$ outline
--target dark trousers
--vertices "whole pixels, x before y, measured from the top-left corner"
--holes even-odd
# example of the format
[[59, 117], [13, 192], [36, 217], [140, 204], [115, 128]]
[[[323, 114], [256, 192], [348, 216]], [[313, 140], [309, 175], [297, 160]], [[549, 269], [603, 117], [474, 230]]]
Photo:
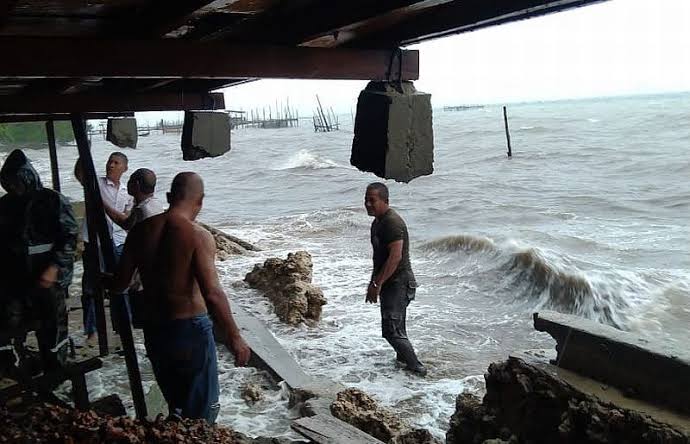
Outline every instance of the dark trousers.
[[389, 343], [396, 352], [398, 360], [406, 363], [408, 368], [413, 369], [421, 365], [417, 357], [413, 347], [407, 336], [406, 327], [406, 310], [411, 300], [414, 299], [416, 290], [412, 281], [407, 276], [398, 276], [393, 279], [386, 282], [382, 288], [380, 294], [380, 304], [382, 323], [382, 335]]
[[[53, 371], [64, 365], [67, 354], [68, 342], [68, 319], [65, 299], [68, 291], [58, 285], [47, 289], [41, 288], [32, 288], [13, 292], [16, 296], [8, 300], [5, 306], [3, 321], [4, 327], [19, 330], [26, 326], [28, 321], [39, 321], [39, 327], [36, 331], [37, 340], [42, 366], [45, 371]], [[13, 344], [6, 343], [0, 344], [3, 350], [2, 357], [6, 364], [13, 365], [18, 365], [25, 356], [23, 356], [23, 343], [25, 339], [25, 335], [12, 338]]]

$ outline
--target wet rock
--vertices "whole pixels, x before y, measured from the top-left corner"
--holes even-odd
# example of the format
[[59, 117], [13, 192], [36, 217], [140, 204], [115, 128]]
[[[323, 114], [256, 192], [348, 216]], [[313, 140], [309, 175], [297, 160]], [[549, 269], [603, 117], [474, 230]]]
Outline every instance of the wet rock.
[[456, 412], [451, 418], [446, 438], [448, 444], [463, 443], [507, 442], [512, 443], [545, 443], [650, 443], [688, 444], [690, 436], [669, 425], [661, 423], [646, 415], [602, 401], [575, 388], [567, 382], [544, 369], [514, 357], [504, 362], [491, 364], [485, 376], [487, 392], [482, 402], [472, 395], [460, 394], [456, 401]]
[[331, 405], [331, 414], [335, 417], [350, 424], [384, 442], [391, 444], [435, 444], [439, 443], [427, 430], [413, 428], [396, 416], [396, 414], [384, 408], [380, 407], [376, 401], [365, 393], [354, 388], [350, 388], [338, 393], [336, 400]]
[[231, 256], [245, 254], [249, 251], [261, 251], [257, 247], [250, 243], [236, 237], [228, 234], [211, 226], [202, 223], [198, 223], [212, 234], [216, 243], [216, 258], [221, 261], [227, 260]]
[[274, 305], [276, 314], [281, 321], [294, 325], [304, 322], [309, 325], [313, 325], [320, 320], [322, 308], [326, 301], [321, 290], [311, 283], [313, 266], [310, 254], [305, 251], [299, 251], [295, 253], [289, 253], [287, 259], [271, 258], [267, 259], [263, 265], [256, 264], [251, 272], [246, 275], [245, 280], [251, 288], [261, 289]]
[[264, 395], [263, 391], [259, 385], [252, 383], [248, 383], [241, 388], [241, 397], [250, 405], [255, 403], [263, 399]]

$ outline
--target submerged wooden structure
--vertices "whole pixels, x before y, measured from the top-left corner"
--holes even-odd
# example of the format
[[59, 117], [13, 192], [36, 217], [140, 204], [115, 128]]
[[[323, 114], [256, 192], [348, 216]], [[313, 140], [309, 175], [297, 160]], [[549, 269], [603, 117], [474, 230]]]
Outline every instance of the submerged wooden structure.
[[[417, 50], [398, 50], [402, 46], [603, 1], [597, 0], [514, 0], [502, 2], [433, 0], [293, 0], [198, 0], [178, 2], [159, 0], [118, 0], [89, 2], [73, 0], [11, 0], [0, 3], [0, 52], [4, 58], [0, 66], [0, 122], [71, 120], [85, 175], [85, 199], [90, 239], [100, 239], [102, 267], [94, 256], [85, 258], [85, 266], [112, 273], [116, 261], [106, 222], [87, 136], [86, 120], [143, 111], [212, 110], [226, 108], [223, 94], [213, 91], [261, 78], [340, 79], [403, 81], [419, 79], [419, 55]], [[137, 416], [147, 417], [130, 328], [123, 329], [122, 338]], [[99, 284], [96, 300], [101, 355], [108, 353], [103, 304], [103, 285]], [[59, 190], [55, 144], [49, 130], [53, 186]]]

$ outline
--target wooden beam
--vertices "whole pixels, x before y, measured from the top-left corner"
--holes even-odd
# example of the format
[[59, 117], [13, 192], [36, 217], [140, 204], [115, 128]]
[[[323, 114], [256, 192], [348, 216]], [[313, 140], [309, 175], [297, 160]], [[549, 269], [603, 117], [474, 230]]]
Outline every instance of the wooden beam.
[[[0, 66], [0, 77], [36, 78], [85, 77], [121, 78], [195, 78], [206, 79], [229, 78], [280, 78], [386, 80], [392, 50], [338, 49], [263, 46], [259, 47], [235, 46], [222, 42], [200, 42], [171, 39], [134, 41], [10, 38], [0, 38], [0, 52], [3, 56], [3, 62]], [[419, 64], [418, 51], [403, 51], [402, 80], [418, 80]], [[78, 54], [78, 64], [73, 58], [55, 57], [55, 54]]]
[[[71, 120], [71, 115], [66, 113], [58, 114], [54, 113], [52, 114], [0, 114], [0, 123], [10, 123], [33, 122], [42, 122], [50, 120], [55, 121], [64, 121]], [[134, 116], [134, 112], [111, 112], [109, 113], [86, 113], [84, 115], [87, 120], [102, 120], [111, 117], [130, 117]]]
[[78, 94], [50, 95], [18, 95], [4, 96], [0, 102], [0, 113], [16, 113], [20, 114], [33, 113], [71, 113], [75, 112], [84, 113], [95, 112], [102, 113], [128, 111], [130, 112], [139, 111], [194, 110], [225, 109], [223, 93], [200, 94], [170, 93], [127, 94], [121, 93], [80, 93]]
[[61, 189], [59, 177], [59, 169], [57, 156], [56, 141], [55, 137], [54, 124], [53, 120], [48, 120], [45, 124], [49, 150], [50, 163], [51, 167], [52, 185], [52, 189], [60, 193]]
[[257, 16], [226, 27], [209, 34], [208, 39], [222, 39], [235, 42], [250, 42], [266, 44], [297, 44], [334, 31], [343, 27], [395, 10], [402, 8], [429, 6], [448, 1], [444, 0], [331, 0], [327, 2], [315, 2], [305, 5], [295, 5], [291, 2], [286, 2], [286, 10], [271, 10]]
[[174, 2], [167, 0], [150, 0], [133, 10], [131, 6], [127, 5], [123, 7], [124, 12], [121, 19], [116, 21], [113, 25], [108, 27], [107, 35], [124, 35], [129, 37], [136, 36], [142, 38], [163, 36], [185, 24], [192, 16], [194, 12], [213, 2], [215, 0], [190, 0]]
[[516, 0], [506, 1], [467, 0], [463, 1], [455, 1], [437, 6], [405, 22], [393, 29], [388, 29], [370, 36], [365, 36], [358, 39], [348, 46], [365, 48], [378, 47], [388, 47], [392, 45], [408, 45], [434, 38], [438, 38], [454, 34], [472, 31], [483, 28], [534, 17], [600, 2], [607, 0], [558, 0], [554, 1], [536, 0]]

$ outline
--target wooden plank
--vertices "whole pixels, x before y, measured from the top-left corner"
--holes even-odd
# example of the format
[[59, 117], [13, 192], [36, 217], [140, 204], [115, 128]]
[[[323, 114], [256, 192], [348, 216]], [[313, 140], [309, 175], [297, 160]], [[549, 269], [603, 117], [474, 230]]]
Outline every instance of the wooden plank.
[[546, 311], [534, 314], [534, 326], [536, 330], [549, 333], [557, 342], [556, 349], [558, 354], [554, 363], [558, 366], [619, 388], [632, 396], [654, 403], [664, 404], [685, 413], [690, 413], [690, 353], [683, 343], [683, 348], [668, 342], [662, 342], [643, 337], [575, 316]]
[[296, 420], [291, 424], [291, 428], [300, 434], [308, 438], [314, 442], [324, 444], [383, 444], [381, 441], [349, 424], [329, 415], [320, 414], [311, 417], [307, 417]]
[[[37, 78], [78, 77], [127, 78], [282, 78], [386, 80], [392, 50], [339, 49], [263, 46], [236, 46], [222, 42], [203, 42], [174, 39], [150, 40], [134, 40], [62, 39], [0, 38], [0, 51], [3, 55], [3, 62], [0, 66], [0, 77]], [[418, 50], [403, 51], [402, 80], [417, 80], [419, 75], [419, 61]], [[79, 63], [74, 63], [70, 58], [55, 57], [54, 54], [79, 54]]]
[[[66, 113], [50, 113], [48, 114], [0, 114], [0, 123], [38, 122], [42, 122], [50, 120], [55, 121], [64, 121], [71, 120], [71, 115]], [[134, 112], [111, 112], [109, 113], [85, 113], [84, 116], [87, 120], [91, 120], [95, 119], [102, 120], [112, 117], [134, 117]]]
[[299, 365], [278, 342], [269, 330], [256, 318], [235, 305], [232, 309], [233, 316], [242, 333], [243, 337], [252, 350], [250, 365], [270, 372], [276, 378], [284, 381], [292, 388], [305, 387], [314, 384], [315, 380], [306, 374]]
[[112, 25], [106, 27], [106, 35], [120, 34], [129, 38], [136, 36], [141, 38], [160, 37], [176, 29], [187, 22], [197, 10], [213, 2], [215, 0], [190, 0], [174, 2], [167, 0], [149, 0], [135, 8], [127, 7], [119, 20], [115, 20]]
[[[395, 14], [402, 17], [402, 11], [408, 8], [418, 9], [433, 6], [450, 0], [331, 0], [327, 2], [315, 2], [305, 5], [296, 5], [292, 2], [287, 2], [284, 8], [280, 10], [275, 9], [238, 23], [227, 26], [209, 34], [206, 38], [219, 38], [227, 41], [269, 44], [298, 44], [316, 37], [328, 34], [356, 23], [387, 14]], [[276, 22], [281, 22], [283, 26], [274, 26]]]
[[181, 110], [221, 109], [225, 107], [223, 93], [201, 94], [167, 93], [153, 93], [94, 93], [60, 94], [15, 95], [5, 96], [0, 101], [0, 113], [80, 113], [97, 112], [101, 113], [118, 112]]
[[451, 2], [429, 9], [419, 16], [414, 17], [399, 25], [392, 28], [385, 28], [377, 32], [368, 35], [362, 31], [362, 37], [353, 42], [352, 46], [361, 47], [385, 47], [395, 45], [408, 45], [431, 39], [459, 33], [473, 31], [482, 28], [534, 17], [582, 6], [601, 2], [607, 0], [558, 0], [554, 1], [536, 0], [518, 0], [504, 1], [467, 0]]

